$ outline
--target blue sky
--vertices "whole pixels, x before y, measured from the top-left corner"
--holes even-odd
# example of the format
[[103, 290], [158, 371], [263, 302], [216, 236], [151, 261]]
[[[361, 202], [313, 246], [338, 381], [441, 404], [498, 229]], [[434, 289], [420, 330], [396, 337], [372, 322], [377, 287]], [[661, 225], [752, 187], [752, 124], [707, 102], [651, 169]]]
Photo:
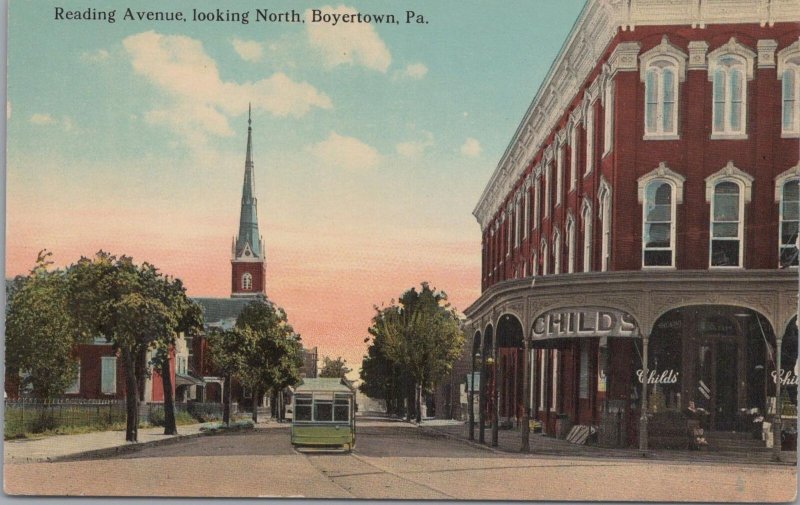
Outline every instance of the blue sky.
[[[260, 225], [267, 245], [268, 295], [286, 308], [291, 320], [312, 341], [333, 341], [347, 356], [361, 356], [347, 342], [362, 342], [373, 304], [387, 301], [424, 279], [447, 291], [457, 307], [462, 309], [479, 295], [480, 229], [470, 212], [582, 7], [583, 1], [283, 2], [273, 0], [224, 2], [229, 11], [250, 11], [251, 23], [149, 22], [122, 21], [122, 10], [163, 9], [164, 2], [11, 1], [8, 52], [7, 276], [27, 272], [41, 247], [53, 250], [57, 263], [66, 264], [102, 248], [152, 262], [185, 281], [191, 295], [228, 295], [230, 242], [236, 229], [244, 159], [247, 102], [253, 102], [254, 153]], [[408, 9], [424, 15], [429, 24], [367, 25], [268, 24], [252, 22], [258, 7], [275, 11], [316, 8], [334, 12], [395, 13], [402, 18]], [[85, 11], [87, 5], [99, 10], [116, 9], [117, 21], [53, 21], [55, 6]], [[168, 2], [171, 11], [214, 10], [220, 2]]]

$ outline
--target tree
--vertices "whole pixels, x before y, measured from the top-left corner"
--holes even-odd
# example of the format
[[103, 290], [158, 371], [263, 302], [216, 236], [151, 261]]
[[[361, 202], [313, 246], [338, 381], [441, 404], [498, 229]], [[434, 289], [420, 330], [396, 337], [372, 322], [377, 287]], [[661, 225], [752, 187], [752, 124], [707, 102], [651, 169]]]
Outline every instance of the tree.
[[203, 328], [202, 308], [186, 296], [186, 291], [181, 280], [166, 276], [162, 276], [155, 271], [148, 271], [145, 279], [150, 295], [161, 301], [173, 315], [177, 324], [173, 331], [161, 335], [153, 342], [154, 352], [151, 361], [161, 377], [164, 394], [164, 435], [177, 435], [173, 389], [170, 371], [170, 356], [174, 348], [178, 335], [182, 333], [189, 336], [197, 336]]
[[302, 348], [299, 335], [295, 334], [283, 309], [273, 304], [265, 298], [255, 300], [246, 306], [237, 318], [236, 327], [253, 331], [254, 342], [244, 359], [244, 368], [238, 372], [239, 380], [253, 391], [253, 421], [258, 423], [257, 403], [266, 391], [272, 390], [277, 393], [299, 381], [299, 370], [302, 365]]
[[457, 314], [448, 305], [446, 292], [432, 290], [424, 281], [419, 292], [414, 287], [401, 295], [398, 304], [383, 309], [376, 331], [385, 340], [383, 346], [387, 357], [403, 366], [413, 380], [415, 387], [414, 400], [417, 422], [421, 422], [421, 403], [423, 390], [431, 390], [434, 384], [452, 369], [452, 365], [459, 358], [464, 339]]
[[19, 276], [12, 281], [9, 289], [6, 318], [6, 368], [13, 373], [25, 372], [19, 387], [23, 389], [30, 388], [34, 398], [48, 399], [60, 396], [78, 378], [78, 369], [76, 365], [75, 345], [81, 341], [76, 325], [68, 309], [68, 287], [65, 272], [59, 269], [51, 270], [50, 253], [44, 250], [39, 252], [36, 264], [28, 276]]
[[209, 352], [211, 361], [215, 368], [221, 372], [224, 378], [223, 413], [223, 423], [229, 426], [231, 415], [231, 393], [232, 379], [240, 374], [245, 369], [247, 358], [254, 350], [256, 337], [251, 329], [235, 327], [229, 330], [221, 330], [215, 329], [209, 334], [208, 339]]
[[155, 267], [147, 262], [138, 267], [129, 256], [117, 257], [100, 250], [93, 258], [83, 257], [67, 269], [69, 292], [68, 306], [80, 332], [88, 339], [102, 334], [122, 356], [125, 370], [126, 398], [126, 441], [138, 442], [139, 380], [142, 376], [141, 366], [137, 366], [137, 362], [150, 346], [165, 335], [172, 335], [180, 322], [176, 313], [154, 294], [154, 284], [158, 283], [160, 275]]
[[352, 371], [351, 369], [346, 366], [346, 361], [340, 356], [335, 359], [325, 356], [323, 359], [323, 363], [319, 375], [322, 378], [346, 378], [346, 375]]

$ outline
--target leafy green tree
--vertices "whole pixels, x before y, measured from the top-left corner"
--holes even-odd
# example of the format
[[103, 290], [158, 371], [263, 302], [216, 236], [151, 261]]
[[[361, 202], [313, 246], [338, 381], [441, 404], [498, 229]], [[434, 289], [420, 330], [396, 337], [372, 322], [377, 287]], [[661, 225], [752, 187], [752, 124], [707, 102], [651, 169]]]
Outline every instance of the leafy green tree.
[[231, 417], [231, 399], [232, 379], [242, 374], [246, 367], [248, 357], [254, 353], [255, 349], [256, 336], [250, 328], [240, 328], [236, 327], [229, 330], [221, 330], [215, 329], [208, 335], [208, 345], [211, 362], [215, 368], [221, 372], [224, 378], [223, 413], [223, 423], [229, 426]]
[[48, 399], [60, 396], [79, 377], [76, 365], [75, 346], [81, 339], [71, 314], [68, 309], [68, 286], [64, 271], [51, 268], [50, 253], [43, 250], [39, 254], [35, 265], [28, 276], [19, 276], [12, 281], [8, 294], [6, 321], [6, 369], [12, 373], [25, 372], [20, 385], [24, 389], [30, 388], [35, 398]]
[[346, 378], [347, 374], [353, 370], [346, 366], [346, 361], [340, 356], [335, 359], [325, 356], [323, 359], [322, 367], [319, 376], [322, 378]]
[[145, 281], [151, 296], [161, 301], [173, 315], [177, 324], [172, 331], [159, 336], [152, 345], [154, 351], [151, 362], [158, 371], [161, 377], [164, 394], [164, 410], [165, 414], [164, 435], [172, 435], [177, 434], [173, 388], [170, 371], [170, 356], [175, 347], [176, 340], [180, 333], [189, 336], [198, 336], [203, 328], [202, 308], [186, 296], [186, 291], [181, 280], [166, 276], [161, 276], [158, 272], [148, 271]]
[[129, 256], [117, 257], [101, 250], [92, 258], [83, 257], [67, 269], [69, 288], [69, 308], [83, 336], [90, 338], [102, 334], [122, 356], [125, 372], [126, 396], [126, 441], [138, 442], [139, 383], [142, 376], [141, 366], [136, 363], [149, 347], [165, 335], [172, 335], [180, 322], [176, 313], [154, 294], [154, 286], [160, 275], [155, 267], [147, 262], [138, 267]]
[[404, 367], [414, 382], [415, 388], [414, 400], [417, 422], [421, 422], [421, 412], [422, 392], [431, 390], [436, 382], [452, 369], [453, 363], [458, 359], [463, 345], [464, 337], [461, 331], [458, 316], [448, 303], [446, 293], [432, 289], [423, 281], [420, 292], [412, 288], [401, 295], [398, 305], [394, 305], [384, 309], [377, 331], [385, 341], [383, 346], [387, 357]]
[[254, 422], [258, 422], [257, 402], [269, 389], [277, 394], [285, 388], [299, 382], [299, 370], [302, 365], [302, 348], [299, 335], [294, 332], [283, 309], [273, 304], [265, 298], [256, 300], [245, 306], [237, 319], [236, 327], [253, 331], [255, 340], [244, 360], [244, 368], [237, 373], [240, 381], [252, 390], [254, 402], [252, 415]]

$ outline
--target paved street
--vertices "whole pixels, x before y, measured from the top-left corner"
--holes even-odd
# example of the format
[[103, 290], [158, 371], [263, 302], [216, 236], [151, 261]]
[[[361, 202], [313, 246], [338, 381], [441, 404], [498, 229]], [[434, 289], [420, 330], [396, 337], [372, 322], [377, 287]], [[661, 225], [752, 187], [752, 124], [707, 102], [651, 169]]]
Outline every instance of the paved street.
[[605, 458], [597, 459], [499, 453], [476, 447], [395, 421], [374, 419], [360, 422], [356, 451], [350, 454], [298, 453], [289, 444], [288, 427], [260, 428], [252, 431], [184, 440], [175, 444], [149, 448], [109, 459], [46, 463], [18, 463], [5, 465], [5, 492], [14, 494], [212, 496], [267, 496], [345, 498], [608, 500], [790, 501], [795, 495], [797, 470], [793, 467], [694, 463]]

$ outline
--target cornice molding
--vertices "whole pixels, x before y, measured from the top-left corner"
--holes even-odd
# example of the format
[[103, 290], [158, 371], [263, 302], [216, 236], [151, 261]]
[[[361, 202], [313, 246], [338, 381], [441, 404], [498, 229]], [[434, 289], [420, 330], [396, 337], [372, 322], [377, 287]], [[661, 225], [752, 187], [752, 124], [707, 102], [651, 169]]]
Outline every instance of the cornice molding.
[[[638, 26], [675, 26], [680, 25], [703, 28], [708, 24], [733, 24], [756, 23], [772, 26], [775, 22], [796, 22], [800, 17], [800, 3], [790, 0], [589, 0], [585, 5], [543, 81], [486, 186], [473, 212], [482, 228], [489, 222], [511, 188], [511, 182], [519, 178], [563, 114], [565, 106], [580, 93], [587, 77], [596, 66], [610, 42], [619, 31], [633, 30]], [[611, 76], [620, 71], [637, 70], [638, 42], [625, 42], [617, 45], [608, 60]], [[689, 68], [694, 68], [694, 63], [690, 63]]]

